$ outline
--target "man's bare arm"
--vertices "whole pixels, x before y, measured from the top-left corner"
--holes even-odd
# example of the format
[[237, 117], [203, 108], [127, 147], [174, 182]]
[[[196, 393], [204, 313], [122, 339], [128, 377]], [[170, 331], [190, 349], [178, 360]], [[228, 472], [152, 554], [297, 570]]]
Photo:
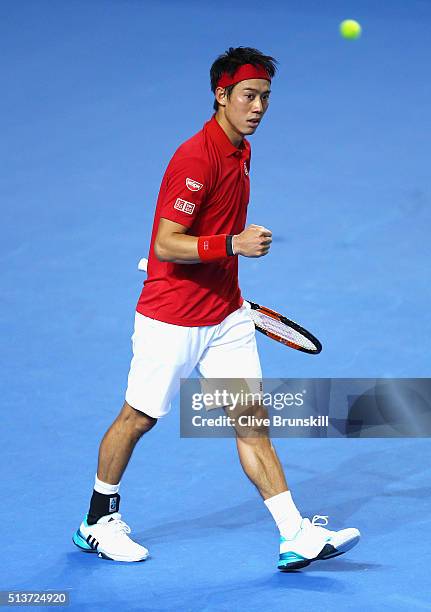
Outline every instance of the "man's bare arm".
[[[201, 262], [198, 253], [198, 237], [187, 235], [188, 228], [180, 224], [161, 217], [154, 245], [155, 254], [160, 261], [175, 263], [192, 264]], [[233, 237], [233, 247], [235, 254], [250, 257], [260, 257], [266, 255], [269, 251], [272, 240], [272, 232], [262, 226], [254, 225], [250, 225], [243, 232]]]
[[154, 250], [157, 257], [160, 261], [176, 263], [192, 264], [200, 262], [198, 251], [198, 237], [187, 235], [188, 228], [180, 224], [161, 217], [154, 245]]

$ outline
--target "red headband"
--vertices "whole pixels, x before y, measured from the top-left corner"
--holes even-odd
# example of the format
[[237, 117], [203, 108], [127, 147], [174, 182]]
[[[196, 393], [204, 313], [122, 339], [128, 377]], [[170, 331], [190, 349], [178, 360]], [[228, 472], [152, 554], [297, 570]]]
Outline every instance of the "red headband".
[[225, 72], [221, 76], [216, 86], [224, 88], [237, 83], [244, 80], [251, 79], [264, 79], [270, 81], [272, 80], [268, 73], [263, 66], [259, 65], [255, 66], [251, 64], [244, 64], [232, 75]]

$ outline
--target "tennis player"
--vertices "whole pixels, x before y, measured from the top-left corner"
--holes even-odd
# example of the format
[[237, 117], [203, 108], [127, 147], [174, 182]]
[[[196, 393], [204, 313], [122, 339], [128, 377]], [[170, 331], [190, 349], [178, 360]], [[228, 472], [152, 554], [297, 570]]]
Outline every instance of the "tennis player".
[[[230, 49], [216, 59], [210, 70], [211, 88], [215, 96], [213, 116], [199, 132], [180, 146], [169, 163], [162, 181], [156, 208], [149, 255], [148, 276], [138, 302], [132, 339], [133, 351], [124, 406], [100, 444], [97, 473], [88, 513], [73, 537], [74, 542], [82, 551], [97, 552], [102, 557], [118, 561], [132, 562], [147, 559], [148, 549], [129, 538], [130, 528], [120, 517], [120, 481], [138, 440], [169, 412], [172, 400], [179, 390], [180, 378], [187, 378], [195, 367], [202, 378], [235, 378], [261, 380], [262, 374], [255, 338], [255, 330], [242, 299], [238, 283], [238, 257], [261, 257], [268, 254], [272, 238], [271, 231], [262, 225], [245, 225], [249, 198], [250, 145], [246, 137], [254, 134], [268, 109], [271, 83], [276, 71], [276, 60], [255, 49], [239, 47]], [[306, 566], [313, 560], [330, 558], [348, 550], [360, 540], [357, 529], [327, 530], [327, 517], [302, 518], [292, 498], [280, 462], [268, 436], [244, 437], [237, 435], [237, 447], [240, 461], [245, 473], [258, 490], [280, 530], [281, 542], [278, 568], [284, 571]]]

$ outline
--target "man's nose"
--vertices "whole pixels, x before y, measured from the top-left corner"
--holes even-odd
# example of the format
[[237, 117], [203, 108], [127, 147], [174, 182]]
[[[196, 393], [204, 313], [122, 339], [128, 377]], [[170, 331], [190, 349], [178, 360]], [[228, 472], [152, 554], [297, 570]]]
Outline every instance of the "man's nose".
[[253, 108], [253, 112], [257, 112], [262, 113], [263, 111], [263, 105], [262, 101], [258, 96], [254, 101]]

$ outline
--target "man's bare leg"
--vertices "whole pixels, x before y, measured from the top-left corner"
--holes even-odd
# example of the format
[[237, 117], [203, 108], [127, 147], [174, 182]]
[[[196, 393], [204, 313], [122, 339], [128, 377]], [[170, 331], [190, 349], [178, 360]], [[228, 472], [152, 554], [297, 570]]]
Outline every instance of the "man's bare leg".
[[[277, 568], [284, 572], [299, 569], [307, 566], [314, 560], [329, 559], [344, 553], [356, 545], [360, 538], [360, 532], [353, 528], [333, 532], [325, 528], [326, 523], [315, 523], [307, 519], [303, 519], [294, 502], [287, 485], [282, 467], [269, 438], [268, 431], [261, 427], [251, 427], [243, 428], [236, 426], [237, 446], [241, 464], [246, 474], [259, 491], [280, 532], [280, 552]], [[261, 406], [255, 406], [248, 411], [260, 418], [266, 416], [266, 409]], [[322, 519], [328, 517], [316, 517]]]
[[[282, 534], [290, 537], [297, 532], [301, 525], [302, 517], [295, 505], [288, 487], [283, 469], [269, 437], [269, 428], [261, 426], [246, 426], [242, 427], [237, 424], [235, 428], [238, 453], [241, 464], [245, 473], [258, 490]], [[258, 423], [258, 419], [268, 418], [267, 410], [261, 405], [255, 405], [239, 409], [239, 414], [254, 417]]]
[[88, 513], [78, 529], [73, 536], [73, 542], [82, 550], [86, 552], [97, 552], [101, 556], [112, 560], [128, 562], [141, 561], [147, 558], [149, 553], [145, 547], [132, 540], [128, 535], [130, 529], [119, 514], [120, 496], [118, 492], [121, 478], [125, 470], [137, 442], [143, 434], [154, 426], [157, 420], [133, 408], [125, 401], [120, 413], [106, 433], [100, 445], [98, 471]]
[[288, 486], [285, 477], [284, 472], [276, 452], [269, 437], [241, 437], [237, 435], [237, 447], [240, 461], [244, 471], [253, 484], [255, 485], [264, 500], [288, 490]]
[[[234, 409], [225, 407], [226, 414], [236, 420], [235, 428], [238, 453], [243, 470], [250, 480], [256, 487], [264, 500], [272, 497], [288, 490], [288, 486], [285, 477], [284, 472], [276, 452], [269, 437], [269, 428], [262, 425], [254, 425], [268, 418], [268, 413], [265, 407], [260, 404], [256, 404], [243, 407], [239, 406]], [[253, 419], [253, 424], [240, 426], [241, 418]]]
[[133, 452], [135, 446], [139, 439], [157, 423], [157, 419], [151, 417], [133, 408], [126, 401], [120, 413], [105, 434], [100, 445], [98, 463], [97, 476], [102, 481], [114, 485], [119, 483]]

